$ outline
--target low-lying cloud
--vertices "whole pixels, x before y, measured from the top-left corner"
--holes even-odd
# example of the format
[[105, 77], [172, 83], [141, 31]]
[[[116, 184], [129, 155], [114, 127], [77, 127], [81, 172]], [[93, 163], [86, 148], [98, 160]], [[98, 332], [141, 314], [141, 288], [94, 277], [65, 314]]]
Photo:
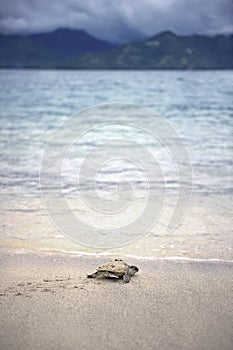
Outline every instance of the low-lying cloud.
[[0, 5], [0, 32], [9, 34], [22, 33], [30, 33], [51, 31], [63, 27], [77, 29], [82, 29], [97, 37], [114, 42], [124, 42], [151, 36], [161, 31], [170, 30], [180, 34], [187, 34], [198, 33], [211, 35], [218, 33], [233, 33], [233, 27], [232, 23], [233, 13], [233, 5], [232, 0], [142, 0], [135, 1], [131, 0], [86, 0], [85, 2], [81, 0], [58, 0], [54, 1], [42, 0], [1, 0]]

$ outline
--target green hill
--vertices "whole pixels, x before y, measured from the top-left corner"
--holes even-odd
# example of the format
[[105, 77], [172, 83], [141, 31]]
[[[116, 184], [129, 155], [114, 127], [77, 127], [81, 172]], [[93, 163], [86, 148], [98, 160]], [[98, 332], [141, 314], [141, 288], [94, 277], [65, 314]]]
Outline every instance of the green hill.
[[28, 36], [12, 35], [6, 35], [0, 34], [0, 67], [15, 68], [23, 68], [27, 67], [40, 68], [49, 68], [58, 67], [64, 65], [68, 60], [73, 58], [78, 55], [88, 52], [93, 52], [110, 49], [116, 46], [98, 39], [81, 30], [62, 29], [58, 29], [52, 32], [33, 34]]
[[119, 46], [111, 44], [93, 37], [83, 31], [64, 29], [59, 29], [51, 33], [33, 34], [28, 36], [10, 35], [0, 35], [0, 68], [34, 68], [101, 69], [233, 69], [233, 36], [218, 35], [214, 37], [210, 37], [201, 35], [179, 36], [171, 32], [165, 32], [154, 36], [146, 40], [142, 41], [134, 42]]
[[141, 42], [130, 43], [113, 49], [92, 54], [81, 55], [72, 60], [68, 63], [67, 67], [77, 68], [100, 69], [233, 69], [233, 36], [228, 36], [219, 35], [212, 38], [210, 37], [198, 35], [186, 36], [179, 36], [170, 32], [165, 32]]

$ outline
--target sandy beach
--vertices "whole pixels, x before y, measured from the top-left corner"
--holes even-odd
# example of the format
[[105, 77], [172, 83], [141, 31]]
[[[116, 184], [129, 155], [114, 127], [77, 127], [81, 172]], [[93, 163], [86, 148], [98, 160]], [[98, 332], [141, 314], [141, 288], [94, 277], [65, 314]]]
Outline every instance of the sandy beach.
[[[0, 71], [1, 130], [0, 175], [1, 200], [0, 207], [0, 350], [206, 350], [233, 350], [233, 307], [232, 184], [232, 71], [129, 70], [61, 70], [12, 69]], [[129, 284], [114, 280], [87, 279], [87, 274], [94, 272], [98, 265], [111, 258], [125, 257], [126, 262], [138, 266], [139, 271]], [[149, 43], [148, 49], [159, 46]], [[192, 57], [188, 52], [184, 59]]]
[[102, 258], [89, 258], [58, 255], [12, 254], [5, 252], [1, 254], [1, 265], [0, 307], [1, 311], [0, 350], [55, 349], [99, 349], [130, 349], [134, 350], [141, 349], [195, 349], [230, 350], [233, 346], [233, 303], [232, 298], [233, 284], [232, 280], [233, 264], [224, 262], [164, 261], [166, 260], [150, 261], [128, 259], [128, 263], [139, 265], [140, 271], [129, 284], [114, 280], [87, 279], [86, 274], [94, 271], [96, 266], [107, 260]]

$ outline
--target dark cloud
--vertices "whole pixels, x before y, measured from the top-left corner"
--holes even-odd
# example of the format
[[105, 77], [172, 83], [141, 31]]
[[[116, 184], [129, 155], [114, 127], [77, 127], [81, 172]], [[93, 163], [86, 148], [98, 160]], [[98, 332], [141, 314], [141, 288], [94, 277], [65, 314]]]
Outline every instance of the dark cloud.
[[120, 0], [50, 0], [0, 0], [0, 32], [7, 33], [30, 33], [47, 31], [56, 29], [60, 27], [83, 29], [96, 36], [110, 41], [121, 42], [137, 39], [150, 36], [165, 30], [171, 30], [180, 34], [202, 33], [204, 34], [229, 33], [233, 32], [232, 18], [233, 14], [233, 4], [232, 0]]

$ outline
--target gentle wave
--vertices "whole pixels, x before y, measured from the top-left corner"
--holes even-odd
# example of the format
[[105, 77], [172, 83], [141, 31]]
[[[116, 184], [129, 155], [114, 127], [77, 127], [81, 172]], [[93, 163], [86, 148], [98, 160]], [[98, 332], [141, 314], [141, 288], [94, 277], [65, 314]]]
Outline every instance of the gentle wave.
[[144, 256], [135, 255], [131, 254], [114, 254], [110, 252], [93, 253], [85, 252], [71, 251], [61, 250], [57, 251], [57, 250], [52, 251], [51, 249], [43, 248], [37, 250], [50, 253], [52, 254], [55, 253], [63, 253], [68, 255], [72, 255], [82, 257], [88, 256], [97, 258], [102, 257], [114, 257], [131, 258], [137, 260], [142, 260], [155, 261], [159, 260], [176, 261], [188, 261], [193, 262], [191, 261], [200, 262], [218, 262], [233, 263], [233, 260], [226, 259], [212, 258], [200, 259], [202, 258], [182, 257], [178, 256], [166, 257]]

